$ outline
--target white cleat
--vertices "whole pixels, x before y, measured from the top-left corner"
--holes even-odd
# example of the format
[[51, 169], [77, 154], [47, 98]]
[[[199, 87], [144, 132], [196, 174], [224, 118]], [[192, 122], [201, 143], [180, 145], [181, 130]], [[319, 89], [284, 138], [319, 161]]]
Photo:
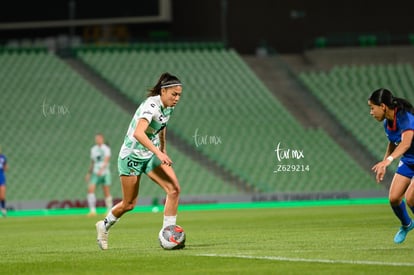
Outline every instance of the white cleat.
[[104, 222], [103, 220], [96, 222], [97, 238], [97, 243], [99, 247], [103, 250], [107, 250], [108, 248], [108, 232], [105, 227]]

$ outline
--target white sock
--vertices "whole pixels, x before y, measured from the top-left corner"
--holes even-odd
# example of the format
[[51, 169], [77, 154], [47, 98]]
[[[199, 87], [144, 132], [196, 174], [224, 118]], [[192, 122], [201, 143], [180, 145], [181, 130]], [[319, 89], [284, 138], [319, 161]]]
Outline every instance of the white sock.
[[106, 230], [109, 230], [110, 227], [115, 224], [118, 220], [119, 219], [115, 217], [112, 213], [112, 211], [110, 211], [107, 215], [104, 220], [104, 224], [106, 228]]
[[90, 211], [91, 212], [96, 212], [96, 197], [94, 193], [88, 193], [87, 198], [88, 204]]
[[107, 210], [108, 210], [112, 209], [113, 205], [113, 201], [111, 196], [109, 196], [105, 198], [105, 203]]
[[165, 228], [167, 226], [172, 225], [176, 225], [176, 222], [177, 216], [166, 216], [164, 215], [163, 223], [163, 227], [161, 228]]

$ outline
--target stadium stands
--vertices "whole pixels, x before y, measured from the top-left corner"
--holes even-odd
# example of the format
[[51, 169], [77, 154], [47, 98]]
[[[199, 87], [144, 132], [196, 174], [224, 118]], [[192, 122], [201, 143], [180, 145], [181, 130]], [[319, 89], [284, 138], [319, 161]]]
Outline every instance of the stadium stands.
[[[4, 153], [9, 157], [10, 170], [8, 174], [8, 201], [59, 199], [84, 199], [86, 195], [86, 185], [84, 177], [89, 165], [89, 151], [94, 141], [94, 135], [98, 132], [103, 132], [112, 148], [113, 197], [120, 197], [121, 193], [116, 166], [117, 155], [132, 114], [126, 112], [105, 97], [90, 84], [57, 57], [44, 51], [2, 51], [0, 58], [1, 103], [2, 125], [1, 143]], [[228, 194], [241, 193], [235, 187], [226, 183], [205, 168], [197, 164], [172, 146], [169, 146], [169, 152], [176, 161], [177, 173], [182, 181], [184, 195], [193, 194]], [[142, 183], [141, 196], [157, 196], [163, 193], [159, 187], [145, 179]]]
[[[169, 46], [153, 48], [149, 45], [129, 48], [79, 48], [75, 55], [137, 105], [145, 98], [146, 90], [152, 86], [162, 72], [167, 71], [177, 75], [184, 83], [183, 97], [176, 109], [168, 129], [191, 149], [184, 152], [170, 145], [169, 153], [173, 158], [184, 196], [245, 195], [245, 189], [223, 179], [211, 168], [194, 161], [193, 152], [197, 152], [221, 166], [224, 170], [237, 177], [256, 193], [304, 193], [362, 191], [379, 190], [371, 174], [363, 169], [330, 137], [321, 129], [307, 129], [300, 124], [269, 91], [235, 51], [218, 46]], [[4, 50], [0, 50], [0, 71], [2, 127], [1, 145], [8, 156], [10, 165], [8, 199], [13, 201], [78, 199], [83, 200], [86, 194], [85, 173], [89, 164], [89, 152], [95, 133], [103, 132], [112, 148], [113, 197], [121, 196], [115, 160], [131, 115], [106, 97], [58, 57], [43, 50]], [[407, 65], [380, 67], [338, 67], [327, 73], [309, 73], [299, 76], [333, 114], [350, 129], [354, 120], [363, 121], [367, 131], [383, 136], [382, 129], [369, 117], [365, 91], [386, 83], [399, 84], [407, 97], [413, 84], [413, 69]], [[144, 177], [141, 186], [141, 197], [162, 197], [163, 191]], [[376, 151], [384, 146], [383, 139], [369, 145], [367, 132], [353, 133], [360, 141]], [[355, 118], [349, 120], [350, 112]]]
[[387, 88], [393, 91], [396, 96], [402, 97], [413, 101], [414, 97], [412, 93], [414, 86], [414, 72], [413, 67], [409, 64], [399, 64], [346, 66], [337, 66], [326, 72], [315, 72], [301, 73], [299, 77], [312, 92], [339, 121], [365, 146], [380, 160], [385, 152], [386, 144], [386, 138], [383, 132], [383, 128], [374, 120], [370, 117], [367, 102], [371, 92], [381, 87]]
[[[176, 110], [176, 114], [172, 119], [169, 129], [197, 150], [218, 163], [227, 170], [237, 175], [260, 192], [311, 192], [353, 190], [371, 190], [376, 188], [372, 178], [367, 171], [363, 171], [337, 144], [321, 130], [309, 130], [302, 127], [270, 92], [233, 50], [217, 49], [208, 51], [200, 49], [168, 51], [134, 50], [93, 51], [85, 49], [77, 50], [78, 57], [90, 66], [105, 79], [138, 104], [144, 97], [143, 91], [153, 85], [162, 72], [169, 71], [179, 76], [184, 82], [183, 98]], [[308, 165], [310, 171], [288, 171], [274, 172], [279, 167], [283, 169], [292, 169], [293, 165]], [[287, 152], [289, 159], [278, 161], [275, 150], [279, 144]], [[297, 160], [291, 155], [293, 151], [303, 151], [303, 157]]]

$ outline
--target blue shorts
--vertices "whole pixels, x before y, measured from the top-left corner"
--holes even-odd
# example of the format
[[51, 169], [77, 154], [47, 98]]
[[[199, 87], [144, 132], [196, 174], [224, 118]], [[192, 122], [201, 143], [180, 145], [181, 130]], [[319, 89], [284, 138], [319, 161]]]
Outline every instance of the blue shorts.
[[5, 185], [6, 185], [6, 179], [4, 175], [0, 175], [0, 186]]
[[408, 165], [405, 163], [401, 161], [400, 161], [398, 165], [398, 167], [396, 173], [397, 173], [410, 179], [412, 179], [414, 176], [414, 165]]

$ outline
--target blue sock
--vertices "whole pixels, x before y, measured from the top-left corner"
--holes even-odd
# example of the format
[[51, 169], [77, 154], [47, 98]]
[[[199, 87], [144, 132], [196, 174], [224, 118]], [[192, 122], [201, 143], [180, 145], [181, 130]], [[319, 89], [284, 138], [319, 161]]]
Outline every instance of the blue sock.
[[1, 209], [5, 209], [5, 200], [0, 200], [0, 207]]
[[411, 210], [414, 215], [414, 206], [412, 206], [408, 205], [408, 206]]
[[411, 219], [408, 214], [406, 209], [405, 202], [403, 201], [397, 206], [391, 206], [395, 214], [401, 222], [403, 226], [407, 226], [410, 225], [411, 221]]

